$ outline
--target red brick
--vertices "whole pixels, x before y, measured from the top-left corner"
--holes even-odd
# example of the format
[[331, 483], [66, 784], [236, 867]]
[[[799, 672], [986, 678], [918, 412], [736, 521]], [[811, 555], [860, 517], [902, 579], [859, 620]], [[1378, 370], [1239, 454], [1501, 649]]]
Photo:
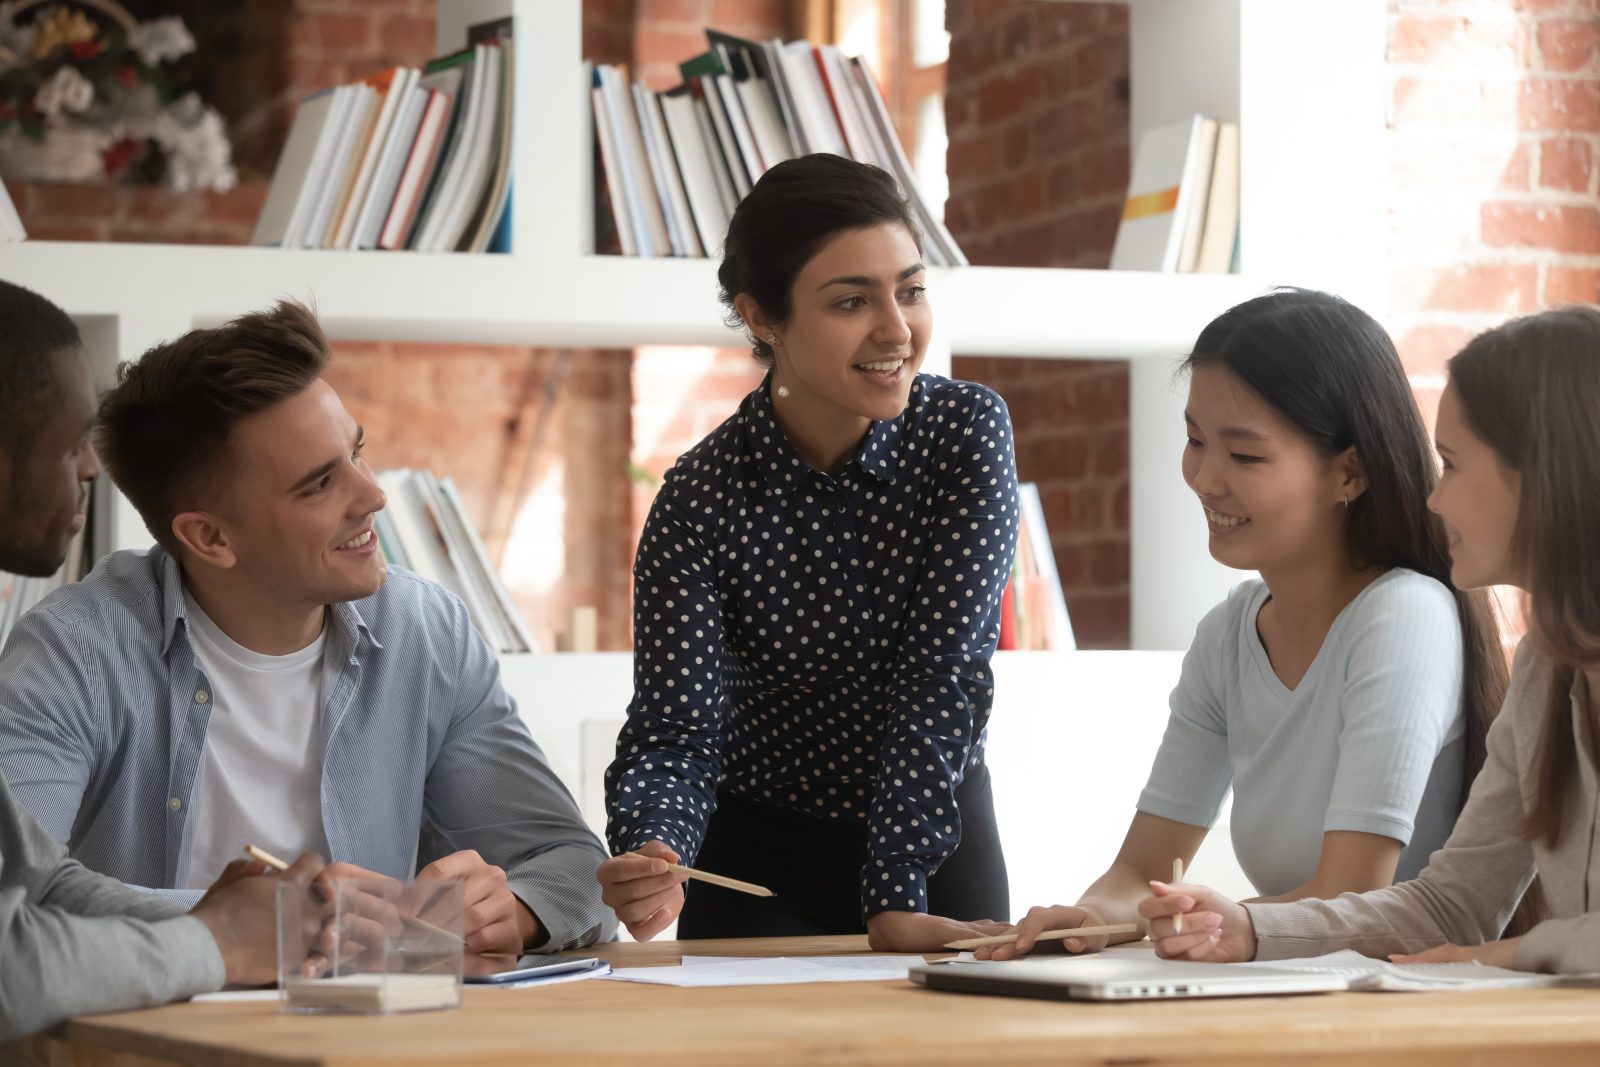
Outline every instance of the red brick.
[[1589, 141], [1573, 139], [1551, 139], [1540, 144], [1540, 162], [1539, 183], [1542, 188], [1573, 192], [1588, 192], [1593, 166], [1592, 146]]
[[1581, 20], [1568, 20], [1552, 19], [1539, 22], [1537, 32], [1537, 42], [1544, 69], [1557, 72], [1591, 71], [1595, 69], [1597, 53], [1600, 53], [1600, 21], [1590, 18]]
[[403, 17], [383, 20], [379, 33], [380, 44], [386, 51], [403, 56], [411, 56], [414, 64], [424, 62], [436, 52], [436, 23], [432, 18]]
[[706, 40], [703, 34], [687, 30], [664, 30], [642, 29], [635, 36], [634, 48], [636, 59], [639, 63], [664, 63], [677, 64], [706, 50]]
[[1006, 127], [1001, 134], [1002, 152], [1002, 163], [1007, 170], [1018, 171], [1028, 159], [1030, 146], [1030, 128], [1022, 122]]
[[1600, 82], [1589, 80], [1582, 81], [1540, 79], [1522, 83], [1519, 88], [1518, 127], [1527, 132], [1600, 132]]
[[635, 26], [652, 26], [664, 22], [693, 23], [705, 20], [709, 13], [707, 0], [639, 0], [634, 12]]
[[[310, 21], [310, 35], [316, 46], [325, 52], [349, 54], [370, 47], [372, 34], [372, 21], [366, 14], [330, 14], [315, 14]], [[385, 26], [397, 21], [406, 21], [392, 18], [383, 19]], [[433, 23], [431, 18], [428, 23], [431, 36], [433, 29]], [[411, 21], [419, 21], [413, 17]]]
[[962, 84], [975, 72], [980, 76], [994, 68], [999, 60], [999, 44], [998, 33], [992, 29], [952, 36], [948, 66], [948, 78], [951, 83]]
[[1510, 201], [1491, 201], [1484, 204], [1480, 212], [1482, 239], [1489, 247], [1513, 247], [1540, 248], [1579, 254], [1600, 254], [1600, 211], [1589, 207], [1553, 206]]
[[1029, 108], [1034, 102], [1040, 90], [1041, 71], [1034, 67], [1026, 67], [1013, 75], [992, 77], [981, 86], [978, 95], [978, 113], [979, 121], [986, 124], [1004, 120]]
[[1546, 272], [1542, 304], [1548, 306], [1570, 303], [1600, 303], [1600, 269], [1589, 267], [1568, 267], [1551, 265]]
[[1083, 154], [1080, 165], [1080, 192], [1084, 198], [1114, 196], [1120, 201], [1125, 195], [1130, 178], [1130, 160], [1126, 142], [1090, 149]]
[[1010, 182], [1008, 197], [1013, 216], [1020, 219], [1033, 216], [1043, 209], [1045, 202], [1045, 183], [1042, 175], [1036, 171], [1021, 174]]
[[79, 223], [89, 219], [109, 217], [114, 209], [116, 187], [104, 184], [33, 183], [29, 187], [33, 193], [25, 207], [42, 219], [62, 219], [70, 223]]
[[762, 39], [777, 37], [787, 38], [794, 35], [792, 4], [784, 0], [713, 0], [710, 24], [738, 35]]
[[209, 218], [248, 224], [253, 226], [258, 218], [271, 184], [265, 181], [253, 181], [242, 183], [226, 193], [204, 193], [200, 213]]
[[1048, 426], [1018, 426], [1019, 441], [1023, 441], [1019, 449], [1025, 456], [1019, 459], [1019, 474], [1026, 480], [1045, 482], [1082, 480], [1089, 475], [1092, 451], [1088, 441], [1082, 436], [1058, 436], [1042, 439], [1035, 437], [1023, 438], [1024, 433], [1032, 435], [1050, 427]]
[[1444, 372], [1445, 363], [1457, 353], [1473, 335], [1470, 330], [1453, 326], [1428, 325], [1415, 327], [1405, 332], [1400, 338], [1397, 345], [1403, 366], [1409, 374], [1438, 375]]
[[1115, 434], [1101, 440], [1095, 450], [1093, 461], [1093, 474], [1098, 477], [1114, 478], [1126, 476], [1129, 470], [1129, 442], [1126, 434]]
[[1474, 70], [1492, 67], [1526, 66], [1528, 57], [1526, 24], [1510, 13], [1481, 8], [1461, 15], [1403, 14], [1392, 23], [1389, 40], [1390, 62], [1426, 66], [1432, 69], [1466, 67]]
[[1412, 381], [1412, 389], [1422, 420], [1430, 435], [1432, 434], [1437, 421], [1438, 405], [1442, 390], [1438, 385], [1421, 383]]
[[1537, 305], [1538, 267], [1532, 264], [1480, 263], [1438, 268], [1398, 268], [1393, 273], [1391, 300], [1396, 311], [1420, 309], [1428, 310], [1476, 312], [1487, 314], [1512, 314], [1535, 310]]

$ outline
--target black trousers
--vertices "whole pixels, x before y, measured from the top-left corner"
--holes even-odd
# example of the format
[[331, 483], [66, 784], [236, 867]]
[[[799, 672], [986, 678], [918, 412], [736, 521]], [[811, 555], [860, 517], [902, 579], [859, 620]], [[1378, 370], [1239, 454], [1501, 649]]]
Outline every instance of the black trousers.
[[[679, 919], [678, 938], [685, 939], [839, 935], [865, 933], [861, 904], [860, 871], [868, 857], [866, 824], [821, 819], [721, 792], [694, 865], [700, 869], [763, 885], [778, 894], [771, 898], [754, 897], [698, 881], [687, 882], [685, 905]], [[928, 881], [928, 912], [956, 920], [1009, 919], [1008, 877], [995, 819], [988, 768], [980, 765], [965, 778], [954, 794], [961, 819], [961, 840], [957, 849]]]

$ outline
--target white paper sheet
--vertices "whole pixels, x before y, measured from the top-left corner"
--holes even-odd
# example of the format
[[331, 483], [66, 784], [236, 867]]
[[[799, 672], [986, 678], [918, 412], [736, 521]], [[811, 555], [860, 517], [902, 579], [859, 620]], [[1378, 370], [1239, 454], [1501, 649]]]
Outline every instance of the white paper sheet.
[[1591, 984], [1596, 980], [1589, 977], [1561, 976], [1517, 971], [1470, 962], [1461, 963], [1397, 964], [1364, 956], [1351, 949], [1315, 957], [1245, 963], [1236, 966], [1329, 973], [1347, 976], [1353, 991], [1438, 991], [1442, 990], [1533, 987], [1563, 984]]
[[623, 968], [614, 970], [607, 978], [613, 980], [683, 987], [745, 986], [906, 979], [910, 966], [924, 962], [920, 955], [896, 956], [841, 956], [762, 958], [684, 957], [681, 966]]

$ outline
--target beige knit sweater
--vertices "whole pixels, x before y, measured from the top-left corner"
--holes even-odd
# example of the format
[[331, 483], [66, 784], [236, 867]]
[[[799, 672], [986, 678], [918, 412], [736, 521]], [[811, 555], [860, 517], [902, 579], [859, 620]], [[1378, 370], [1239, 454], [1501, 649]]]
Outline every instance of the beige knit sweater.
[[1525, 936], [1514, 955], [1517, 969], [1563, 973], [1600, 972], [1600, 902], [1590, 892], [1600, 881], [1600, 851], [1596, 847], [1600, 777], [1589, 741], [1587, 690], [1581, 674], [1572, 689], [1570, 742], [1576, 746], [1578, 773], [1567, 787], [1560, 840], [1554, 849], [1526, 841], [1519, 832], [1534, 791], [1534, 761], [1546, 711], [1546, 692], [1553, 665], [1526, 640], [1518, 650], [1505, 703], [1487, 738], [1487, 758], [1451, 836], [1416, 879], [1365, 894], [1345, 894], [1335, 899], [1247, 905], [1258, 939], [1257, 959], [1285, 959], [1351, 948], [1377, 958], [1396, 952], [1414, 952], [1446, 942], [1472, 946], [1497, 939], [1537, 871], [1541, 876], [1549, 917]]

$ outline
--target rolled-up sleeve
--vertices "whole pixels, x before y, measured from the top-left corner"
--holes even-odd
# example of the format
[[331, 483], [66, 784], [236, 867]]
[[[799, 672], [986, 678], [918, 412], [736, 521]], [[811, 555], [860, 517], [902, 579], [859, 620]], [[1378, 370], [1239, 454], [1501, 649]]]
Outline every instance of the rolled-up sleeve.
[[616, 927], [614, 914], [602, 904], [595, 873], [606, 852], [597, 837], [588, 829], [570, 792], [554, 773], [502, 685], [498, 661], [471, 624], [464, 607], [452, 597], [452, 618], [458, 650], [458, 700], [443, 740], [426, 776], [425, 803], [429, 823], [454, 849], [471, 849], [506, 871], [510, 890], [538, 917], [546, 937], [542, 948], [559, 949], [584, 946], [613, 937]]

